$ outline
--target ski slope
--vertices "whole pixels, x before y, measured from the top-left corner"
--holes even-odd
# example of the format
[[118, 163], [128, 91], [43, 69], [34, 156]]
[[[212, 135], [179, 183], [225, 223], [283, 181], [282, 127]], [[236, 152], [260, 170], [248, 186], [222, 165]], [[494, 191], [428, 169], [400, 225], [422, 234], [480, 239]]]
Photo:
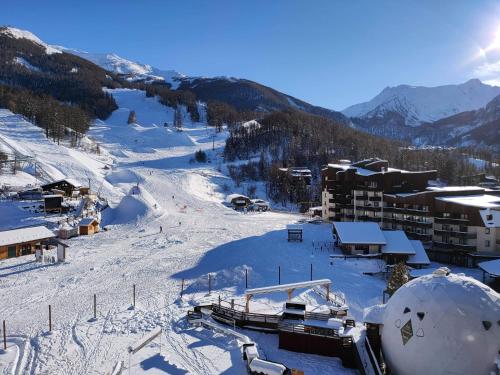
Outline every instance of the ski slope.
[[[254, 288], [276, 284], [278, 265], [282, 269], [281, 282], [289, 283], [309, 280], [310, 263], [314, 264], [314, 279], [327, 278], [332, 280], [332, 290], [345, 295], [355, 318], [360, 320], [363, 308], [380, 302], [385, 282], [362, 273], [379, 271], [381, 265], [375, 260], [329, 260], [329, 254], [317, 244], [331, 240], [331, 225], [304, 224], [304, 243], [286, 242], [286, 225], [297, 220], [299, 215], [273, 212], [246, 214], [236, 212], [220, 204], [224, 199], [223, 184], [237, 191], [227, 176], [220, 172], [221, 154], [227, 134], [218, 133], [212, 145], [213, 131], [203, 123], [192, 123], [186, 114], [184, 132], [163, 127], [163, 122], [172, 122], [173, 110], [135, 90], [111, 90], [119, 106], [107, 121], [99, 121], [89, 132], [89, 142], [97, 142], [101, 149], [100, 155], [82, 148], [72, 149], [45, 139], [42, 131], [23, 119], [5, 110], [0, 110], [0, 138], [19, 152], [35, 156], [48, 175], [54, 178], [71, 177], [83, 182], [87, 180], [108, 199], [110, 207], [101, 213], [107, 229], [91, 237], [79, 237], [68, 240], [67, 262], [63, 264], [38, 264], [30, 256], [0, 261], [0, 320], [6, 319], [10, 345], [6, 355], [0, 355], [0, 374], [109, 374], [120, 360], [129, 365], [127, 347], [160, 325], [163, 329], [161, 352], [157, 341], [130, 357], [131, 374], [240, 374], [246, 371], [237, 342], [224, 336], [189, 327], [183, 317], [194, 304], [242, 296], [245, 288], [245, 268], [249, 273], [249, 287]], [[253, 332], [244, 332], [259, 344], [265, 358], [304, 370], [308, 374], [341, 374], [354, 372], [342, 367], [338, 359], [289, 352], [278, 349], [276, 336]], [[276, 292], [252, 300], [253, 311], [280, 311], [287, 294]], [[1, 201], [0, 210], [10, 209], [9, 215], [0, 215], [0, 230], [18, 224], [17, 208]], [[324, 298], [312, 290], [297, 293], [296, 299], [320, 305]], [[204, 149], [212, 163], [200, 164], [192, 161], [194, 151]], [[136, 110], [138, 123], [127, 125], [129, 110]], [[48, 304], [52, 309], [52, 332], [48, 332]], [[93, 321], [93, 295], [97, 298], [97, 319]], [[136, 289], [136, 307], [131, 309], [133, 285]], [[212, 279], [212, 294], [208, 294], [208, 273]], [[184, 297], [180, 298], [181, 281], [184, 280]]]

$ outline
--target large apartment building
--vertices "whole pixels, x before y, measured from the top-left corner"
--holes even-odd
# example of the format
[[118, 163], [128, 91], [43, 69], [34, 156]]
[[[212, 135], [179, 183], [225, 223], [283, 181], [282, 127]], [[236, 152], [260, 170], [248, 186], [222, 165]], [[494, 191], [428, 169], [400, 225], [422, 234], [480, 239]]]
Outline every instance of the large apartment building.
[[429, 187], [429, 181], [436, 179], [437, 171], [406, 171], [388, 167], [387, 161], [376, 159], [369, 159], [354, 163], [346, 163], [330, 164], [322, 169], [322, 217], [330, 221], [370, 221], [377, 222], [384, 229], [404, 230], [410, 238], [421, 240], [429, 246], [436, 255], [441, 252], [470, 253], [500, 255], [500, 191], [479, 187]]

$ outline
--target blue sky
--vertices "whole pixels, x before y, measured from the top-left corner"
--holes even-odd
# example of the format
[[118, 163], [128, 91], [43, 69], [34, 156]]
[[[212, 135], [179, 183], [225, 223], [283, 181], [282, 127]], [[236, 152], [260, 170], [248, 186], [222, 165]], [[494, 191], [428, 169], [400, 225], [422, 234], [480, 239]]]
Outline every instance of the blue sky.
[[368, 100], [385, 87], [405, 84], [430, 86], [451, 83], [461, 83], [474, 76], [491, 83], [500, 83], [500, 2], [483, 0], [417, 1], [292, 1], [264, 0], [241, 1], [183, 1], [113, 0], [57, 1], [24, 0], [3, 2], [0, 23], [30, 30], [46, 42], [93, 52], [114, 52], [121, 56], [164, 69], [175, 69], [188, 75], [218, 76], [225, 75], [251, 79], [315, 104], [339, 110], [349, 105]]

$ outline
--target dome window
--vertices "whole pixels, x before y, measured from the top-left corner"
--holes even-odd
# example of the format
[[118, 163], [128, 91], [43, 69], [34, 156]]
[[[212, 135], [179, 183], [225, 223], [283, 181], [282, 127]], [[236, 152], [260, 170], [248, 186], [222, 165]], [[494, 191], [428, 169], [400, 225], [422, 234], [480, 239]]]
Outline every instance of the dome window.
[[490, 321], [482, 321], [483, 326], [485, 330], [489, 330], [491, 328], [492, 324]]
[[411, 318], [407, 323], [404, 324], [400, 331], [401, 331], [402, 341], [403, 339], [403, 345], [406, 345], [409, 340], [413, 337], [413, 331], [411, 322]]
[[410, 309], [409, 307], [405, 307], [403, 314], [404, 313], [405, 314], [412, 311]]
[[417, 315], [421, 322], [424, 318], [425, 316], [425, 313], [423, 312], [417, 312]]

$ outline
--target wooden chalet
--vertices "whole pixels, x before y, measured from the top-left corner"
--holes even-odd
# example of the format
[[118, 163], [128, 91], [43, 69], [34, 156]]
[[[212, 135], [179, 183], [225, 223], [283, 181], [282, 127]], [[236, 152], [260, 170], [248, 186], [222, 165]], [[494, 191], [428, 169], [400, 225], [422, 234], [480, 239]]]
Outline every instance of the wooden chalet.
[[51, 239], [55, 238], [55, 234], [44, 226], [37, 226], [33, 227], [30, 227], [4, 231], [0, 232], [0, 259], [11, 258], [26, 255], [34, 254], [37, 250], [41, 250], [44, 246], [47, 247]]
[[99, 223], [96, 218], [90, 217], [89, 218], [85, 218], [80, 221], [79, 224], [79, 231], [80, 235], [92, 235], [99, 232]]
[[44, 192], [55, 192], [53, 191], [62, 192], [66, 196], [71, 197], [75, 191], [79, 191], [82, 185], [76, 181], [72, 179], [64, 179], [56, 181], [41, 186]]

